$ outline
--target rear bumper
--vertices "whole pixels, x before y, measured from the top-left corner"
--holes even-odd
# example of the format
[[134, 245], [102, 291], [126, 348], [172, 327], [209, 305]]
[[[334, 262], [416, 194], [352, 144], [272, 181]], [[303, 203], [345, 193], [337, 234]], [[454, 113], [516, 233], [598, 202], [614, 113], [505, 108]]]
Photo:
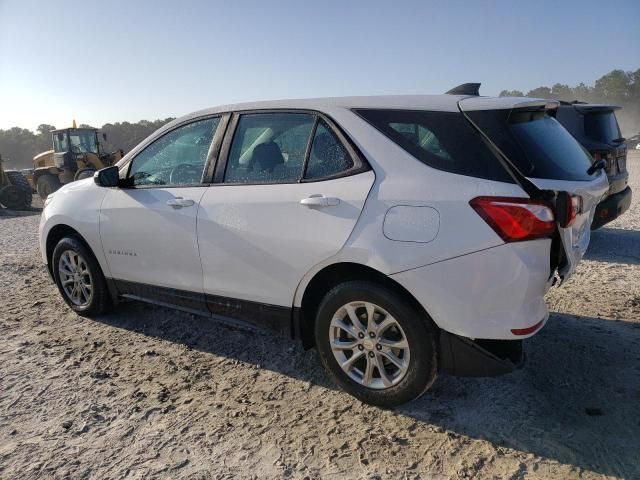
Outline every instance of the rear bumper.
[[626, 187], [625, 189], [618, 193], [608, 196], [607, 198], [597, 205], [591, 228], [593, 230], [599, 228], [617, 218], [630, 208], [632, 197], [632, 192], [630, 187]]
[[544, 296], [550, 285], [550, 238], [506, 244], [422, 267], [394, 274], [390, 276], [408, 290], [421, 304], [441, 330], [469, 339], [518, 340], [530, 337], [542, 328], [548, 316]]

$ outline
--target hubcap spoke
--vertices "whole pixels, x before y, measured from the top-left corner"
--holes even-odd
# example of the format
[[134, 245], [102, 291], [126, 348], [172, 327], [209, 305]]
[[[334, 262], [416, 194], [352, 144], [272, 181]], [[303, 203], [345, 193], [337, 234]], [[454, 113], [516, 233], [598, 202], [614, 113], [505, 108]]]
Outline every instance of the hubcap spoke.
[[365, 301], [354, 301], [344, 305], [336, 311], [330, 325], [329, 339], [332, 352], [339, 365], [348, 377], [365, 387], [373, 389], [386, 389], [398, 384], [406, 375], [410, 362], [410, 351], [407, 338], [400, 324], [389, 312], [375, 304]]
[[58, 272], [63, 292], [70, 301], [76, 306], [83, 307], [89, 304], [92, 300], [92, 293], [93, 293], [91, 272], [85, 259], [78, 253], [71, 250], [66, 250], [60, 257], [58, 268]]

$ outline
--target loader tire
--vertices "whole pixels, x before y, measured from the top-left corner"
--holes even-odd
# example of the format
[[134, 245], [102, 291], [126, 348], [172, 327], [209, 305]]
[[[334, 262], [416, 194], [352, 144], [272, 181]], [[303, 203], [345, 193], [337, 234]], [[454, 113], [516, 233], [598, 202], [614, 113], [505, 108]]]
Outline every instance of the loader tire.
[[30, 185], [27, 180], [21, 172], [17, 171], [4, 171], [9, 181], [9, 183], [19, 188], [25, 192], [25, 202], [24, 207], [27, 209], [31, 207], [32, 199], [32, 189]]
[[53, 175], [49, 174], [44, 174], [38, 178], [37, 183], [37, 191], [40, 197], [44, 200], [46, 199], [48, 195], [54, 192], [59, 189], [61, 185], [59, 179]]
[[97, 170], [93, 168], [84, 168], [77, 171], [74, 177], [74, 181], [75, 181], [87, 178], [92, 178]]
[[20, 210], [25, 208], [26, 200], [26, 196], [24, 191], [18, 187], [14, 185], [9, 185], [0, 189], [0, 204], [9, 209], [14, 210]]

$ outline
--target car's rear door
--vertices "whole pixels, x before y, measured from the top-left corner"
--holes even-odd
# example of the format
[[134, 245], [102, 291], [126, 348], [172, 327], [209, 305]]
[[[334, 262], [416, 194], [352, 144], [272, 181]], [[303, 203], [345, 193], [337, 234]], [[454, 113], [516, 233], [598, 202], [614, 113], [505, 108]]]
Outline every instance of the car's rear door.
[[577, 213], [570, 226], [557, 225], [566, 261], [558, 266], [558, 273], [564, 280], [570, 276], [586, 251], [590, 240], [590, 228], [597, 205], [608, 190], [608, 180], [603, 171], [587, 172], [592, 165], [590, 155], [559, 122], [547, 114], [545, 101], [533, 100], [523, 100], [504, 108], [492, 109], [488, 100], [476, 97], [465, 99], [459, 102], [460, 107], [467, 117], [510, 162], [513, 168], [541, 191], [564, 192], [576, 197]]
[[330, 120], [312, 112], [272, 111], [236, 114], [232, 120], [221, 152], [214, 183], [203, 196], [198, 214], [198, 240], [204, 277], [204, 290], [210, 309], [214, 313], [264, 322], [277, 329], [289, 327], [278, 323], [279, 306], [287, 311], [291, 308], [296, 287], [306, 272], [315, 265], [337, 253], [348, 239], [357, 221], [374, 179], [374, 174], [342, 133]]

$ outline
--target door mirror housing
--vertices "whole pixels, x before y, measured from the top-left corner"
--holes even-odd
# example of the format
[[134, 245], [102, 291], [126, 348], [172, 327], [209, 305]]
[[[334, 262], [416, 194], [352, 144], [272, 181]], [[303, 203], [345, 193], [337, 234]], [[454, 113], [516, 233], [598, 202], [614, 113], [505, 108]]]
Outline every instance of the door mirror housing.
[[105, 168], [98, 171], [94, 174], [94, 181], [98, 186], [105, 187], [119, 187], [119, 170], [117, 166], [111, 166]]
[[105, 141], [106, 143], [107, 139], [107, 134], [103, 132], [102, 135], [103, 141]]

